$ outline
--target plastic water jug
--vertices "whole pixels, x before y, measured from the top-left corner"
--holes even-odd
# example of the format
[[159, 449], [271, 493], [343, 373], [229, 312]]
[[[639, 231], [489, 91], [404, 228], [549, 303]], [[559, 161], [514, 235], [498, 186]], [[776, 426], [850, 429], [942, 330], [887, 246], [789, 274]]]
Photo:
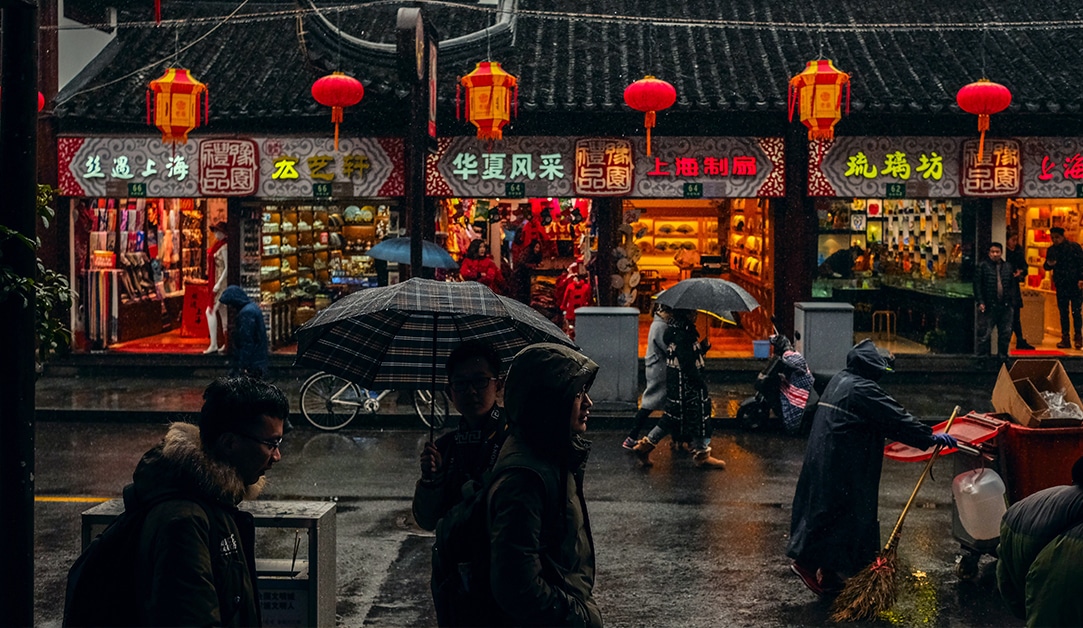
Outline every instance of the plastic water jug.
[[959, 474], [953, 480], [952, 489], [960, 520], [965, 531], [975, 540], [988, 540], [999, 537], [1001, 519], [1006, 511], [1005, 484], [999, 475], [991, 469], [981, 468]]

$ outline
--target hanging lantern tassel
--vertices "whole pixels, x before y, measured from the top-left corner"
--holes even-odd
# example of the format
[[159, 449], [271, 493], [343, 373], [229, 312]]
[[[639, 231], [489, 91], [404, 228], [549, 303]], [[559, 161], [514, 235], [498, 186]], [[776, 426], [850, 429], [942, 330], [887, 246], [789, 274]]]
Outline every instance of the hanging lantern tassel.
[[652, 130], [656, 125], [657, 111], [666, 109], [672, 106], [676, 100], [676, 92], [672, 84], [649, 75], [637, 81], [627, 87], [624, 92], [624, 98], [627, 105], [631, 108], [645, 113], [644, 124], [646, 131], [646, 156], [652, 156]]
[[983, 162], [984, 148], [984, 137], [990, 126], [990, 116], [1006, 109], [1011, 104], [1011, 92], [1004, 86], [983, 78], [978, 81], [967, 85], [960, 89], [956, 96], [957, 103], [962, 110], [978, 116], [978, 129], [980, 133], [979, 148], [976, 161], [979, 165]]
[[339, 149], [339, 126], [343, 121], [344, 118], [343, 113], [343, 107], [339, 106], [332, 106], [332, 121], [335, 125], [334, 140], [334, 149], [337, 153]]

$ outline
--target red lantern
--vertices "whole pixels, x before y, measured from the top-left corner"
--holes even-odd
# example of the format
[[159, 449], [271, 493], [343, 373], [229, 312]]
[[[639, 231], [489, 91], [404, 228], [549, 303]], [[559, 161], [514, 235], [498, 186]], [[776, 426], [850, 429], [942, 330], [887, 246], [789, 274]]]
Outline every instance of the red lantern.
[[978, 115], [978, 127], [980, 138], [977, 162], [981, 164], [984, 150], [984, 140], [985, 132], [989, 129], [990, 115], [1001, 112], [1011, 104], [1011, 92], [1004, 86], [983, 78], [978, 81], [967, 85], [960, 89], [956, 98], [958, 105], [962, 110], [972, 114]]
[[37, 101], [37, 111], [40, 112], [42, 111], [45, 105], [45, 99], [44, 95], [40, 92], [38, 92]]
[[809, 129], [808, 140], [834, 140], [834, 127], [841, 118], [843, 85], [846, 89], [846, 113], [849, 114], [850, 88], [850, 75], [838, 70], [830, 60], [821, 59], [808, 62], [805, 70], [789, 80], [789, 120], [792, 121], [795, 107], [798, 107], [801, 121]]
[[319, 104], [332, 107], [332, 120], [335, 125], [334, 148], [337, 152], [339, 148], [339, 125], [343, 120], [343, 108], [358, 104], [364, 96], [364, 87], [360, 81], [341, 72], [335, 72], [317, 80], [312, 86], [311, 91], [313, 97]]
[[456, 108], [458, 117], [461, 88], [465, 88], [465, 96], [462, 115], [477, 128], [477, 138], [489, 140], [502, 140], [502, 129], [510, 120], [512, 114], [517, 112], [517, 78], [503, 70], [499, 62], [477, 62], [475, 69], [460, 79], [456, 97]]
[[197, 80], [185, 69], [169, 68], [161, 78], [151, 81], [147, 94], [147, 107], [148, 125], [152, 121], [163, 133], [162, 143], [186, 143], [188, 133], [200, 125], [199, 98], [203, 95], [204, 123], [209, 119], [209, 98], [206, 86]]
[[634, 82], [624, 90], [624, 100], [629, 107], [645, 113], [644, 125], [646, 129], [647, 149], [647, 156], [652, 155], [651, 142], [651, 129], [656, 125], [656, 112], [670, 107], [676, 102], [676, 90], [670, 83], [647, 74], [643, 79]]

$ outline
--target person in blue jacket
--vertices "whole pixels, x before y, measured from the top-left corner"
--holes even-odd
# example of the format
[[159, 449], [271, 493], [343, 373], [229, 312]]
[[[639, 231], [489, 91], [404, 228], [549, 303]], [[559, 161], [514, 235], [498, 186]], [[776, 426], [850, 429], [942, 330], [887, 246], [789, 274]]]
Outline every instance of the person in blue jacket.
[[849, 350], [846, 367], [831, 379], [819, 400], [793, 502], [788, 556], [792, 559], [791, 569], [815, 594], [831, 596], [840, 592], [846, 578], [851, 577], [874, 560], [881, 546], [878, 516], [878, 497], [885, 439], [889, 438], [924, 450], [939, 443], [946, 447], [955, 447], [955, 439], [948, 434], [936, 434], [908, 412], [876, 382], [891, 369], [891, 355], [883, 356], [871, 340], [866, 339]]
[[257, 303], [253, 302], [240, 286], [232, 285], [227, 287], [220, 298], [221, 303], [238, 309], [233, 329], [228, 341], [234, 361], [230, 376], [245, 375], [260, 378], [266, 377], [269, 366], [269, 343], [262, 311]]

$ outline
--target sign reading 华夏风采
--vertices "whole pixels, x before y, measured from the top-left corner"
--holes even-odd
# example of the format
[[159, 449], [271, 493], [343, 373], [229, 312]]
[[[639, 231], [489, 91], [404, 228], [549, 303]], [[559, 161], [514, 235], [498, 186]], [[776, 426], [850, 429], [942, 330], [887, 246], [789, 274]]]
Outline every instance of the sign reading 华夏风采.
[[523, 194], [527, 197], [606, 196], [681, 198], [686, 195], [686, 184], [695, 184], [705, 198], [775, 196], [784, 196], [783, 140], [778, 138], [712, 137], [656, 137], [651, 157], [645, 155], [645, 141], [641, 138], [579, 138], [536, 136], [508, 137], [501, 141], [489, 143], [466, 136], [440, 139], [437, 154], [429, 156], [427, 167], [427, 195], [436, 196], [497, 197]]
[[314, 184], [330, 184], [339, 196], [401, 196], [404, 187], [403, 144], [399, 138], [348, 138], [340, 141], [340, 151], [334, 151], [332, 139], [324, 138], [192, 138], [188, 143], [175, 146], [162, 144], [157, 137], [65, 137], [59, 139], [59, 186], [62, 194], [70, 196], [127, 196], [132, 184], [142, 184], [146, 197], [211, 197], [244, 196], [272, 198], [312, 198]]

